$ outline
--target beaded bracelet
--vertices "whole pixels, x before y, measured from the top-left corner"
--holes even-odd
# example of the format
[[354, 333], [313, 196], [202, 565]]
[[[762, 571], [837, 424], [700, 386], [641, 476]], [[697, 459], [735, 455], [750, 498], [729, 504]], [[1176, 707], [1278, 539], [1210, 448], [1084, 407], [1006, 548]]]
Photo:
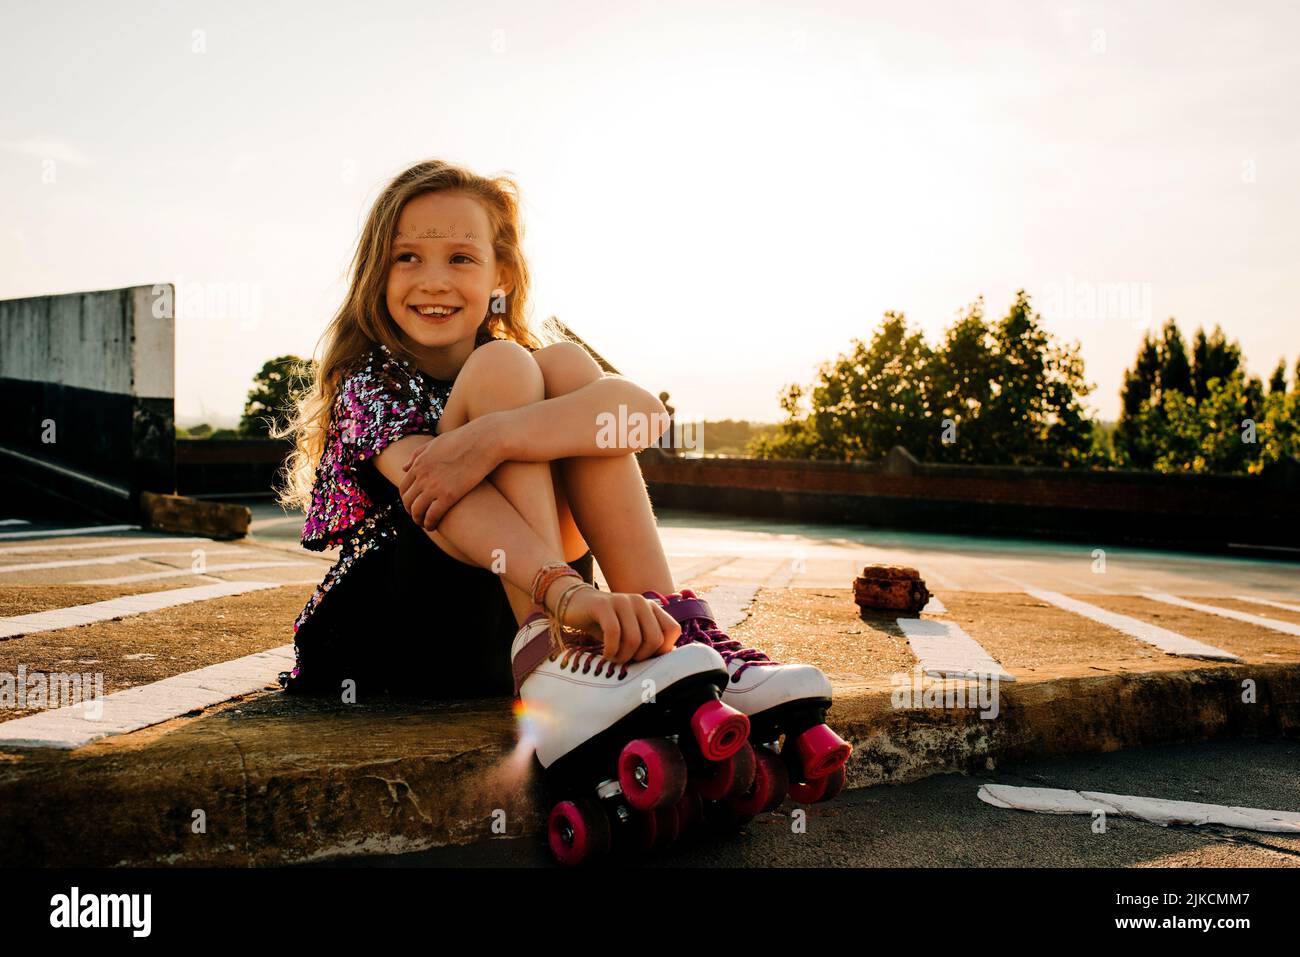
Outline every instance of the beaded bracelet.
[[[565, 648], [563, 619], [572, 594], [581, 587], [593, 587], [584, 580], [582, 580], [566, 588], [557, 601], [555, 614], [551, 617], [550, 628], [550, 651], [552, 655], [558, 654], [561, 650]], [[586, 633], [576, 629], [578, 638], [591, 638]]]

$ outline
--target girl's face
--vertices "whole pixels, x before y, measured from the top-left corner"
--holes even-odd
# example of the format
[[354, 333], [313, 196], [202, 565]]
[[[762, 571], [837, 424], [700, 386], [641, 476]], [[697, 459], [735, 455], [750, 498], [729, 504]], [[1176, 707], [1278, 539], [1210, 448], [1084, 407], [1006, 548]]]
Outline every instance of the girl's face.
[[[386, 290], [387, 309], [401, 331], [402, 342], [419, 358], [419, 368], [440, 379], [454, 379], [474, 347], [476, 331], [490, 310], [492, 293], [497, 288], [507, 295], [512, 289], [507, 272], [497, 267], [491, 244], [490, 226], [486, 212], [474, 199], [459, 193], [438, 192], [423, 194], [408, 201], [402, 209], [392, 247]], [[458, 307], [449, 317], [422, 314], [419, 308], [437, 305]]]

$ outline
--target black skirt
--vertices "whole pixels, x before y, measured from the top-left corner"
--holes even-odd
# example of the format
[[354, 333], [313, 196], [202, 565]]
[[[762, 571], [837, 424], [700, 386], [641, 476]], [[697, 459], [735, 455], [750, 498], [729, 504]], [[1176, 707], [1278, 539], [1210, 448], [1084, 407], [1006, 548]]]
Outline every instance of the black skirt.
[[[513, 696], [510, 649], [519, 627], [499, 576], [491, 570], [463, 563], [447, 554], [399, 507], [392, 510], [397, 524], [397, 538], [365, 552], [325, 595], [297, 633], [299, 676], [281, 678], [286, 693], [341, 694], [344, 680], [355, 680], [358, 702], [363, 694], [390, 692], [445, 700]], [[593, 556], [590, 551], [568, 564], [594, 586]]]

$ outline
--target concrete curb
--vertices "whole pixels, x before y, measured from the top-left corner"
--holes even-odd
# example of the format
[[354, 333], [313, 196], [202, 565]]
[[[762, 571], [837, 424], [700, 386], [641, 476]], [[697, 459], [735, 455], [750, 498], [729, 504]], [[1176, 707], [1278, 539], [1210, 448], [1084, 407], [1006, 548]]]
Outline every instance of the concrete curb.
[[[246, 697], [206, 711], [74, 750], [0, 751], [0, 866], [269, 866], [346, 856], [401, 852], [539, 832], [546, 815], [528, 756], [515, 754], [515, 727], [508, 700], [442, 704], [393, 697], [358, 706], [271, 692]], [[1035, 757], [1232, 737], [1300, 735], [1300, 662], [1264, 665], [1207, 665], [1174, 671], [1067, 674], [1000, 685], [997, 718], [985, 719], [973, 708], [894, 708], [889, 686], [837, 686], [831, 725], [856, 748], [847, 773], [849, 787], [902, 782], [936, 773], [992, 769], [997, 763]], [[1246, 680], [1254, 682], [1256, 704], [1242, 701]]]

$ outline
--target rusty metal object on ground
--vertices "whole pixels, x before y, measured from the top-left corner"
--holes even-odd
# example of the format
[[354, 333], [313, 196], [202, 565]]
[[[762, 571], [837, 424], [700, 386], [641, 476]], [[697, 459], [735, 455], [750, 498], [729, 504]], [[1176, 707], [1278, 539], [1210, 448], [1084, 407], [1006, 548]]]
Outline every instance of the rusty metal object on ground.
[[853, 580], [854, 599], [863, 611], [893, 611], [917, 614], [929, 601], [931, 594], [915, 568], [893, 565], [865, 566], [861, 575]]
[[246, 537], [251, 523], [251, 510], [246, 506], [197, 500], [185, 496], [164, 494], [142, 491], [139, 501], [143, 527], [152, 530], [205, 536], [218, 540], [230, 540]]

